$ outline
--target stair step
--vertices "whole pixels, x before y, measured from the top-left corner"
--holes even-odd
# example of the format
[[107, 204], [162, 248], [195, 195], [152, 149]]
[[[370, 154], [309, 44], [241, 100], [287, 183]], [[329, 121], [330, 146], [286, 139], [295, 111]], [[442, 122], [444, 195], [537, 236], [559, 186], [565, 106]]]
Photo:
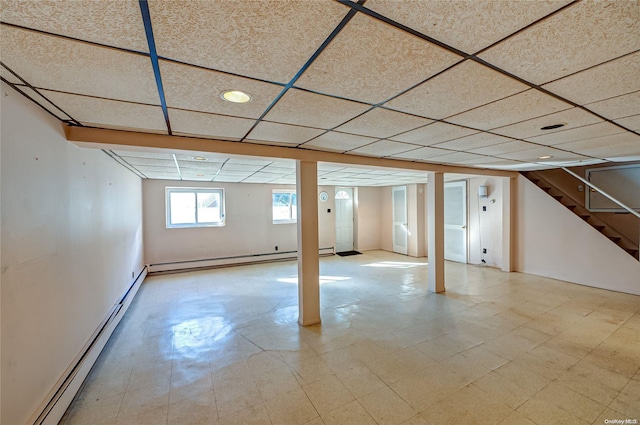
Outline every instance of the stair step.
[[578, 206], [574, 205], [566, 205], [566, 208], [570, 209], [572, 211]]
[[638, 256], [639, 250], [629, 249], [625, 249], [630, 255], [636, 258], [638, 258]]
[[565, 197], [561, 195], [553, 195], [552, 197], [558, 201], [561, 202], [559, 201]]
[[531, 178], [530, 177], [530, 181], [537, 185], [540, 181], [539, 179]]
[[590, 215], [577, 215], [581, 218], [586, 221], [592, 216]]
[[551, 189], [551, 187], [544, 187], [540, 186], [541, 189], [548, 193]]
[[601, 232], [607, 227], [603, 225], [593, 225], [593, 227], [597, 230]]
[[617, 243], [618, 242], [621, 240], [621, 237], [613, 236], [607, 236], [610, 240]]

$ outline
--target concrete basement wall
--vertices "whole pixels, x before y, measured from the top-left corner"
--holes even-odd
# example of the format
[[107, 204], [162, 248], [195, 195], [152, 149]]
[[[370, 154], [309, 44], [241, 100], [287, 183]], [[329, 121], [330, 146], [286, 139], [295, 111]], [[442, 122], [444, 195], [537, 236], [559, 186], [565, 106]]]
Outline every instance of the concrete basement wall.
[[524, 177], [518, 176], [518, 185], [517, 253], [516, 257], [517, 271], [554, 278], [589, 286], [640, 295], [640, 263], [582, 220]]
[[108, 313], [130, 285], [143, 268], [141, 180], [101, 151], [78, 148], [65, 140], [60, 122], [3, 83], [2, 87], [1, 172], [1, 371], [2, 405], [0, 423], [8, 425], [24, 425], [34, 415]]

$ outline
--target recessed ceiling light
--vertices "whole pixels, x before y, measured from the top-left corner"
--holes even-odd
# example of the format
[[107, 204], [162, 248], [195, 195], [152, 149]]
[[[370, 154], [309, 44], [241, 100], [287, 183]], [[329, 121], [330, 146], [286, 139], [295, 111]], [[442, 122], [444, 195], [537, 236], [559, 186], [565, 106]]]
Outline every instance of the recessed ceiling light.
[[539, 157], [537, 158], [543, 160], [545, 159], [549, 159], [553, 157], [554, 156], [548, 155]]
[[252, 97], [248, 93], [238, 90], [228, 90], [221, 93], [221, 96], [224, 100], [235, 103], [246, 103], [251, 101]]
[[202, 177], [205, 175], [203, 174], [197, 174], [197, 177]]
[[558, 124], [554, 124], [546, 126], [540, 128], [540, 130], [550, 130], [560, 128], [566, 125], [566, 123], [556, 123]]
[[207, 158], [200, 156], [194, 156], [193, 159], [199, 161], [206, 161], [207, 159]]

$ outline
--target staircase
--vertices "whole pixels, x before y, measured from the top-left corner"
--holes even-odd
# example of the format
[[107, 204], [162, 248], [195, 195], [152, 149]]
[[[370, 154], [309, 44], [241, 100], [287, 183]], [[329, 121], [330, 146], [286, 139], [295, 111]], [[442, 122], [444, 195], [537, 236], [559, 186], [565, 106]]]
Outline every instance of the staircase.
[[640, 254], [638, 244], [634, 242], [624, 235], [613, 228], [612, 226], [601, 219], [594, 213], [589, 211], [578, 202], [542, 176], [540, 173], [534, 171], [520, 172], [525, 177], [563, 205], [621, 248], [634, 258], [640, 261]]

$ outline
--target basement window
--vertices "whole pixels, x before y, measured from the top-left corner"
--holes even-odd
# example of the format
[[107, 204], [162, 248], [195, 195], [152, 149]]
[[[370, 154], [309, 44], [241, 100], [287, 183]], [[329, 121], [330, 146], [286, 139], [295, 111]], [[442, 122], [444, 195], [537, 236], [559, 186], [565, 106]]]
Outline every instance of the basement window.
[[176, 188], [166, 187], [166, 228], [173, 228], [206, 227], [220, 226], [224, 226], [224, 189], [195, 188]]
[[293, 223], [297, 223], [297, 199], [296, 192], [292, 190], [274, 190], [272, 193], [272, 212], [273, 224]]

